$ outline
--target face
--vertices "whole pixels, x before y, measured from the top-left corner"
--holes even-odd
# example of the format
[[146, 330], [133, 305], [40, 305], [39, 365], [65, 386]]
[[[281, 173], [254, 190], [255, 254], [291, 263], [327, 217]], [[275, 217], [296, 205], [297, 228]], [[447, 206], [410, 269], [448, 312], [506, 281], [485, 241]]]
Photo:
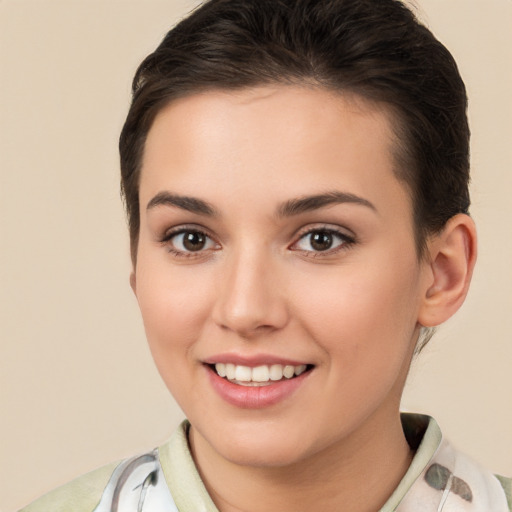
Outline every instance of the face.
[[418, 259], [415, 248], [410, 195], [404, 185], [394, 177], [392, 122], [386, 111], [359, 99], [319, 90], [278, 85], [231, 92], [214, 91], [176, 100], [159, 113], [148, 135], [143, 162], [140, 187], [141, 227], [133, 285], [142, 313], [149, 344], [161, 376], [191, 422], [194, 437], [224, 459], [241, 464], [270, 466], [290, 464], [349, 443], [365, 430], [384, 432], [390, 422], [396, 423], [400, 398], [418, 331], [418, 315], [427, 280], [428, 267]]

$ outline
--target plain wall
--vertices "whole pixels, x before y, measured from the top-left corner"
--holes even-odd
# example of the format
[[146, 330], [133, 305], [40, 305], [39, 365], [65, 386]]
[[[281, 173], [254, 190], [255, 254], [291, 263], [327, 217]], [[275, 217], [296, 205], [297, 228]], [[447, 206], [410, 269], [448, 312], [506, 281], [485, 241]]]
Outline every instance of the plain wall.
[[[131, 79], [139, 61], [154, 48], [173, 23], [195, 5], [195, 1], [4, 0], [0, 2], [0, 302], [1, 308], [0, 407], [0, 510], [14, 510], [69, 479], [101, 465], [158, 445], [170, 435], [182, 416], [152, 365], [136, 303], [128, 284], [130, 266], [126, 225], [118, 190], [117, 138], [128, 107]], [[434, 414], [453, 443], [498, 473], [512, 475], [512, 268], [512, 171], [512, 0], [421, 0], [417, 2], [421, 17], [454, 54], [468, 86], [472, 132], [473, 214], [478, 226], [480, 245], [479, 261], [468, 301], [456, 317], [441, 329], [413, 367], [403, 402], [404, 409]]]

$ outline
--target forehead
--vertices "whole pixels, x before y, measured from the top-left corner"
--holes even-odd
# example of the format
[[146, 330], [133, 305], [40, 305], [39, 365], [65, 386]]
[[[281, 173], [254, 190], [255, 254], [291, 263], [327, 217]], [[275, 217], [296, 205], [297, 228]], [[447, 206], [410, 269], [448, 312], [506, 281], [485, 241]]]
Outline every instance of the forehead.
[[340, 187], [359, 196], [372, 195], [378, 201], [379, 191], [403, 194], [405, 187], [396, 179], [394, 154], [395, 140], [392, 128], [393, 116], [383, 107], [369, 102], [355, 95], [335, 93], [324, 89], [293, 86], [263, 86], [237, 91], [211, 91], [178, 99], [159, 111], [148, 135], [142, 164], [141, 189], [141, 202], [164, 189], [189, 194], [192, 186], [197, 195], [220, 196], [222, 192], [244, 196], [266, 184], [268, 201], [288, 194], [298, 196]]

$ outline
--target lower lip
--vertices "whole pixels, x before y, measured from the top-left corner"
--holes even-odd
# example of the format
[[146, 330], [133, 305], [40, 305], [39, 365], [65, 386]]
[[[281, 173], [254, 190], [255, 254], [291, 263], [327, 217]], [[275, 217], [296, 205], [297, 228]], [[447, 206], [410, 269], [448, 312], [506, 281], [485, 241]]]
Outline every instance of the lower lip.
[[206, 366], [212, 386], [222, 399], [230, 404], [240, 408], [251, 409], [259, 409], [271, 406], [283, 401], [295, 392], [309, 375], [312, 371], [307, 371], [296, 377], [273, 382], [267, 385], [257, 386], [246, 386], [234, 384], [226, 379], [221, 377], [212, 369], [208, 366]]

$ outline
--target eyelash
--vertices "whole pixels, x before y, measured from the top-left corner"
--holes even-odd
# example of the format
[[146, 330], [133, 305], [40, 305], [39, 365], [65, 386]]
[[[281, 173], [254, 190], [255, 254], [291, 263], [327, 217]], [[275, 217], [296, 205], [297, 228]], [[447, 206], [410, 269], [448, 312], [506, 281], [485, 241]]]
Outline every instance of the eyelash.
[[[326, 226], [320, 226], [311, 228], [301, 234], [295, 242], [289, 246], [290, 250], [302, 253], [305, 257], [314, 258], [334, 255], [341, 251], [347, 250], [353, 246], [356, 242], [355, 237], [346, 234], [336, 229]], [[204, 256], [205, 251], [213, 248], [203, 249], [195, 251], [185, 251], [177, 249], [172, 245], [172, 240], [179, 235], [188, 234], [186, 233], [202, 236], [219, 247], [219, 244], [205, 231], [194, 226], [180, 226], [180, 227], [165, 233], [165, 235], [161, 238], [160, 243], [166, 246], [169, 253], [178, 258], [191, 258]], [[299, 242], [316, 233], [322, 233], [338, 239], [340, 243], [336, 247], [323, 250], [306, 250], [293, 247], [301, 243]], [[217, 248], [212, 249], [217, 251]]]
[[291, 245], [290, 248], [299, 244], [299, 242], [316, 233], [326, 234], [338, 239], [340, 243], [336, 247], [323, 250], [311, 251], [299, 249], [291, 249], [303, 253], [304, 257], [315, 258], [328, 256], [332, 256], [342, 251], [348, 250], [356, 244], [356, 240], [354, 236], [351, 236], [337, 229], [326, 226], [316, 226], [318, 227], [311, 228], [300, 234], [298, 240]]
[[178, 258], [191, 258], [204, 256], [205, 250], [191, 251], [183, 251], [175, 248], [172, 244], [172, 240], [179, 235], [188, 233], [203, 236], [210, 241], [217, 245], [219, 245], [209, 234], [195, 226], [180, 226], [179, 228], [166, 232], [162, 239], [160, 241], [162, 245], [165, 245], [169, 253]]

